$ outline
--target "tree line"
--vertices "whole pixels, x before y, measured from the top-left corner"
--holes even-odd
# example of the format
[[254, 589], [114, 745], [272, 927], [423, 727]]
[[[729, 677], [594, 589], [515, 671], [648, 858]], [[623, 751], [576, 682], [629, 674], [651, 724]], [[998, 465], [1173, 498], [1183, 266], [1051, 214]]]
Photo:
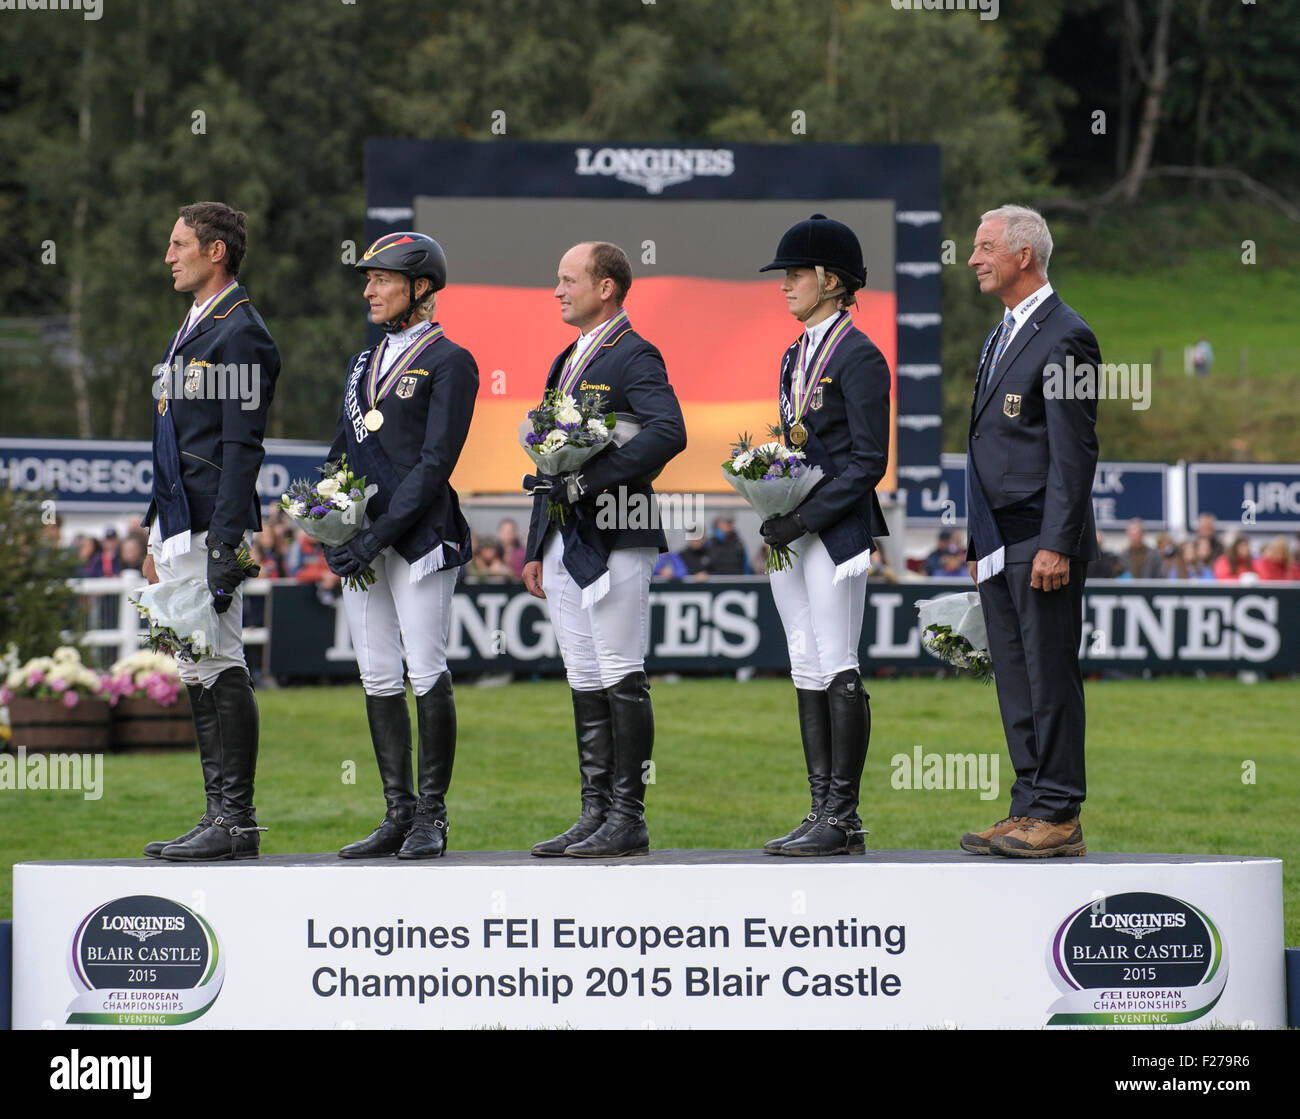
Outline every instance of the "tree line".
[[971, 11], [900, 10], [887, 0], [693, 0], [500, 0], [430, 5], [330, 0], [272, 3], [243, 0], [105, 0], [95, 21], [75, 11], [14, 11], [0, 20], [0, 275], [0, 389], [5, 395], [3, 433], [144, 438], [150, 426], [150, 371], [185, 310], [162, 259], [178, 206], [200, 198], [223, 199], [248, 212], [251, 244], [244, 272], [282, 351], [285, 401], [272, 412], [272, 436], [314, 438], [332, 429], [344, 359], [356, 344], [362, 320], [355, 279], [339, 247], [364, 238], [363, 146], [368, 137], [492, 139], [497, 118], [510, 139], [694, 142], [931, 142], [943, 145], [944, 225], [959, 267], [945, 269], [945, 377], [963, 376], [990, 318], [963, 265], [979, 212], [1008, 200], [1031, 200], [1082, 226], [1153, 191], [1247, 195], [1277, 209], [1294, 208], [1300, 159], [1292, 128], [1300, 115], [1300, 26], [1296, 3], [1224, 4], [1203, 0], [1038, 0], [1032, 5], [1002, 3], [994, 21]]

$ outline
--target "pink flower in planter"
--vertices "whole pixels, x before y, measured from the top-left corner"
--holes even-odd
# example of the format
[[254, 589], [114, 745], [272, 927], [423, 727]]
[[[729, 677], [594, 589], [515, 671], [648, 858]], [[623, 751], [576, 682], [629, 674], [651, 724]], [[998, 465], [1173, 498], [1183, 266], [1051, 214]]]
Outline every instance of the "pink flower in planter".
[[28, 685], [33, 687], [42, 683], [45, 679], [44, 672], [38, 669], [31, 672], [28, 678]]
[[79, 696], [77, 692], [73, 691], [66, 691], [63, 695], [62, 702], [64, 706], [70, 709], [76, 707], [79, 701]]
[[146, 678], [145, 689], [150, 698], [162, 706], [168, 706], [176, 701], [179, 691], [179, 683], [173, 679], [162, 673], [153, 673]]
[[49, 686], [56, 692], [65, 692], [68, 686], [65, 679], [58, 677], [50, 679]]
[[6, 684], [0, 687], [0, 705], [7, 705], [14, 699], [14, 693]]

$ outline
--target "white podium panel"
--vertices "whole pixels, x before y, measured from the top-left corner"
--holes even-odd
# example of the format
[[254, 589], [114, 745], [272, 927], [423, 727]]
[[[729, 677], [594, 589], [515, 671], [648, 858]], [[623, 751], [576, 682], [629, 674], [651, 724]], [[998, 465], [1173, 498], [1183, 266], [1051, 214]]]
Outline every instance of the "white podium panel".
[[645, 858], [591, 862], [534, 859], [523, 853], [453, 853], [434, 863], [346, 862], [333, 855], [273, 856], [236, 864], [185, 865], [142, 860], [22, 863], [14, 867], [14, 1027], [19, 1028], [426, 1028], [478, 1026], [626, 1028], [980, 1028], [1284, 1026], [1282, 870], [1279, 859], [1165, 855], [1101, 855], [1036, 862], [939, 852], [873, 851], [855, 858], [783, 859], [746, 851], [664, 851]]

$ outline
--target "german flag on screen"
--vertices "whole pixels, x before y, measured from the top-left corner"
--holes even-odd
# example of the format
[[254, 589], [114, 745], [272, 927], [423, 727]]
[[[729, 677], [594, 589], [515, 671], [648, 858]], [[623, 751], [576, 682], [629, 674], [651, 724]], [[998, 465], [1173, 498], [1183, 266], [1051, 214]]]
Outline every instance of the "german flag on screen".
[[[521, 476], [533, 466], [517, 443], [519, 422], [539, 400], [551, 362], [577, 335], [562, 319], [554, 292], [556, 267], [565, 250], [583, 240], [607, 240], [623, 246], [632, 263], [633, 283], [625, 304], [633, 329], [659, 348], [685, 417], [689, 444], [655, 483], [660, 492], [728, 492], [719, 467], [740, 430], [762, 435], [776, 419], [781, 355], [803, 328], [787, 311], [778, 271], [758, 277], [785, 228], [818, 209], [850, 224], [863, 242], [869, 285], [858, 293], [854, 323], [876, 343], [894, 372], [896, 348], [892, 204], [859, 200], [816, 204], [781, 202], [674, 202], [418, 197], [415, 227], [439, 240], [448, 255], [448, 286], [439, 296], [437, 317], [453, 340], [470, 350], [479, 365], [480, 386], [471, 432], [453, 479], [461, 493], [519, 493]], [[894, 489], [894, 439], [891, 432], [889, 471], [880, 489]]]

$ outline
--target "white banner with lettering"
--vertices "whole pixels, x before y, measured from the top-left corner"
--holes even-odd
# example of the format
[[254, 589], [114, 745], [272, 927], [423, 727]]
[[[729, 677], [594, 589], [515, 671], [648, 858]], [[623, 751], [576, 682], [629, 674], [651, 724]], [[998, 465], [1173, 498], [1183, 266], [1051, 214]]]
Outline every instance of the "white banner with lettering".
[[863, 858], [797, 863], [740, 852], [700, 852], [598, 865], [532, 861], [520, 855], [453, 854], [437, 865], [349, 864], [319, 854], [235, 865], [185, 866], [127, 862], [18, 864], [15, 868], [14, 1025], [18, 1027], [278, 1028], [577, 1027], [600, 1028], [1034, 1028], [1072, 1026], [1284, 1026], [1281, 861], [1207, 856], [1093, 856], [1041, 865], [947, 853], [878, 851]]

